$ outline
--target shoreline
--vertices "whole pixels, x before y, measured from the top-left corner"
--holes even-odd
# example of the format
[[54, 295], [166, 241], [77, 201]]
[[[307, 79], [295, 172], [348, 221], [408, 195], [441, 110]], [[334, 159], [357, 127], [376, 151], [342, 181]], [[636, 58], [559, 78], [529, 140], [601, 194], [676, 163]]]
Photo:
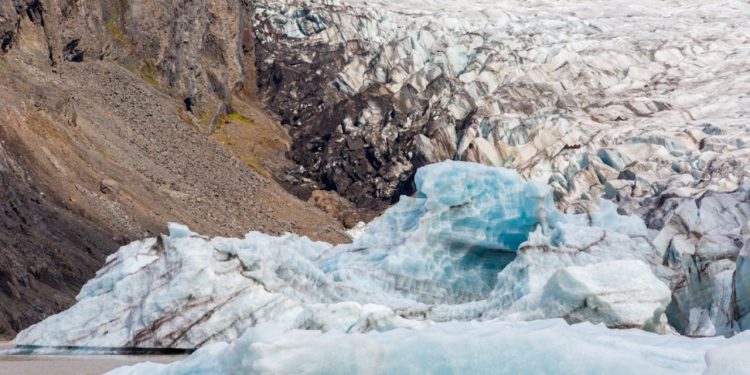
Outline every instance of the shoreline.
[[[0, 374], [42, 374], [53, 373], [57, 375], [91, 375], [104, 373], [119, 367], [128, 366], [143, 362], [168, 363], [178, 361], [188, 357], [184, 354], [174, 355], [112, 355], [108, 354], [96, 355], [68, 355], [64, 354], [46, 355], [6, 355], [0, 354]], [[0, 341], [0, 350], [11, 349], [15, 348], [7, 341]]]

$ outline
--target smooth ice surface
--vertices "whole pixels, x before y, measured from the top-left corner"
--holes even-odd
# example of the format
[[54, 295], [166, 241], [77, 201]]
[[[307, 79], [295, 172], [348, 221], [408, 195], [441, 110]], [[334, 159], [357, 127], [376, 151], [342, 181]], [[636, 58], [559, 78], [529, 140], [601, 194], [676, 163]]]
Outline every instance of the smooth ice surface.
[[[181, 225], [171, 224], [169, 235], [133, 243], [120, 249], [82, 289], [74, 306], [23, 331], [16, 338], [14, 344], [114, 347], [160, 347], [195, 348], [213, 342], [234, 340], [249, 328], [262, 323], [273, 323], [285, 329], [303, 328], [355, 332], [422, 327], [426, 321], [438, 321], [499, 318], [522, 320], [563, 317], [571, 321], [587, 320], [603, 322], [612, 327], [641, 327], [658, 331], [667, 292], [651, 271], [657, 268], [642, 220], [618, 215], [613, 204], [591, 214], [564, 215], [553, 207], [550, 187], [526, 181], [513, 171], [462, 162], [445, 162], [420, 169], [416, 177], [418, 191], [415, 197], [403, 197], [400, 202], [367, 226], [353, 244], [335, 246], [292, 235], [274, 237], [252, 232], [241, 238], [206, 238]], [[631, 280], [633, 288], [621, 284], [621, 280]]]
[[662, 336], [637, 330], [613, 330], [585, 323], [570, 326], [563, 320], [540, 321], [511, 323], [495, 321], [438, 323], [419, 330], [398, 329], [382, 333], [348, 334], [335, 331], [328, 332], [295, 330], [287, 331], [265, 325], [254, 328], [232, 344], [221, 343], [208, 346], [199, 350], [186, 360], [168, 365], [146, 363], [114, 370], [109, 375], [222, 373], [227, 374], [524, 374], [698, 374], [750, 374], [746, 353], [750, 345], [750, 335], [744, 334], [731, 339], [717, 338], [692, 339], [679, 336]]

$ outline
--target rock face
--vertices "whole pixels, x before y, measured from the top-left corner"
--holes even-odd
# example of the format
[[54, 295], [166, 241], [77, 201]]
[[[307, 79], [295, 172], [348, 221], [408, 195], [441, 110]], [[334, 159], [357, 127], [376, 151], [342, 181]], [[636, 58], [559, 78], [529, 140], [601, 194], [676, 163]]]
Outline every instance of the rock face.
[[[186, 108], [195, 113], [215, 109], [202, 107], [211, 103], [210, 99], [218, 99], [221, 103], [230, 104], [232, 94], [239, 90], [254, 91], [254, 58], [250, 18], [251, 12], [250, 1], [197, 1], [185, 7], [180, 1], [163, 0], [159, 1], [134, 1], [120, 2], [121, 12], [111, 17], [118, 17], [123, 33], [133, 44], [131, 48], [141, 50], [144, 57], [154, 59], [145, 61], [145, 69], [154, 69], [157, 76], [162, 78], [168, 86], [182, 97]], [[156, 34], [152, 30], [165, 30]]]
[[308, 203], [317, 207], [332, 216], [336, 218], [343, 223], [345, 227], [352, 228], [359, 223], [359, 215], [357, 215], [356, 208], [351, 202], [340, 196], [335, 191], [318, 190], [314, 190], [308, 200]]
[[[747, 177], [748, 135], [746, 131], [748, 98], [745, 94], [749, 83], [747, 38], [750, 9], [740, 1], [729, 7], [691, 1], [673, 2], [659, 1], [644, 7], [620, 0], [603, 4], [550, 1], [532, 3], [473, 1], [468, 5], [442, 0], [427, 3], [412, 1], [358, 1], [309, 2], [256, 0], [255, 25], [259, 93], [290, 126], [295, 141], [291, 156], [306, 168], [302, 174], [358, 203], [389, 200], [409, 191], [416, 167], [450, 158], [511, 167], [525, 176], [553, 184], [558, 203], [573, 210], [602, 194], [635, 212], [640, 206], [640, 199], [677, 189], [732, 191]], [[662, 21], [665, 13], [671, 16], [668, 26]]]
[[186, 109], [200, 116], [205, 112], [214, 115], [219, 107], [230, 106], [232, 95], [238, 91], [253, 95], [254, 91], [254, 45], [251, 24], [252, 7], [249, 1], [198, 1], [186, 6], [181, 1], [167, 0], [110, 1], [88, 0], [81, 1], [61, 0], [5, 0], [0, 7], [0, 41], [3, 53], [13, 48], [27, 49], [38, 43], [53, 67], [64, 61], [78, 62], [103, 60], [108, 61], [116, 60], [141, 75], [143, 79], [152, 84], [162, 86], [182, 101]]
[[[163, 232], [167, 221], [180, 221], [211, 235], [240, 235], [250, 229], [279, 234], [292, 231], [335, 242], [347, 240], [340, 226], [328, 216], [285, 193], [276, 183], [262, 176], [258, 160], [245, 160], [207, 135], [218, 118], [235, 118], [261, 128], [270, 139], [287, 137], [281, 126], [250, 112], [216, 116], [223, 111], [239, 112], [253, 104], [242, 100], [254, 91], [252, 37], [247, 28], [248, 3], [233, 1], [204, 1], [187, 3], [175, 1], [36, 1], [0, 0], [0, 236], [0, 338], [10, 338], [21, 329], [71, 305], [80, 286], [96, 272], [109, 252], [126, 243]], [[253, 138], [244, 147], [254, 148]]]
[[[35, 184], [24, 165], [9, 157], [16, 152], [17, 144], [3, 142], [0, 147], [0, 335], [7, 335], [19, 331], [37, 320], [66, 308], [77, 292], [78, 286], [86, 282], [91, 272], [99, 267], [108, 249], [118, 247], [108, 229], [48, 201], [51, 197], [45, 196]], [[7, 139], [5, 125], [0, 127], [0, 138]]]

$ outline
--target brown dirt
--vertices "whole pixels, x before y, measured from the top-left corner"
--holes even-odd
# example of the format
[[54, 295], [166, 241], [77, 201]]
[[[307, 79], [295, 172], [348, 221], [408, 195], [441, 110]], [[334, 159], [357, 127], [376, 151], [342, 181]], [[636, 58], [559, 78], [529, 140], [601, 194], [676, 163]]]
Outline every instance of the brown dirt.
[[259, 174], [270, 178], [274, 177], [276, 171], [282, 171], [295, 165], [287, 156], [291, 142], [285, 128], [281, 125], [260, 106], [252, 100], [237, 97], [232, 102], [231, 112], [218, 118], [211, 130], [211, 138], [224, 146]]
[[[172, 221], [187, 224], [194, 230], [209, 235], [238, 236], [251, 229], [274, 234], [293, 232], [332, 242], [347, 241], [339, 222], [289, 194], [269, 177], [284, 161], [288, 139], [282, 127], [263, 114], [259, 106], [236, 99], [237, 116], [229, 114], [211, 138], [207, 135], [208, 121], [185, 111], [181, 102], [115, 62], [61, 63], [54, 69], [22, 52], [12, 52], [0, 58], [0, 213], [0, 299], [0, 337], [8, 337], [29, 324], [70, 305], [80, 286], [98, 269], [106, 255], [130, 240], [163, 232], [165, 223]], [[116, 190], [100, 189], [105, 178], [116, 184]]]

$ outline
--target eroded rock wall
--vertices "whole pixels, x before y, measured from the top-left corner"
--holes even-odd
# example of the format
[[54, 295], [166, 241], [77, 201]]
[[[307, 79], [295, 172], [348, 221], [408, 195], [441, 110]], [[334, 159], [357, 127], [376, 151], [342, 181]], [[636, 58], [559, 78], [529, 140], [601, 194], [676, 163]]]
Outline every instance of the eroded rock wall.
[[213, 1], [143, 0], [135, 1], [111, 0], [4, 0], [0, 6], [0, 42], [3, 52], [15, 47], [27, 50], [36, 49], [46, 55], [53, 66], [62, 61], [116, 60], [139, 74], [145, 80], [167, 91], [184, 101], [186, 107], [197, 115], [214, 114], [220, 105], [231, 106], [231, 95], [240, 92], [250, 95], [254, 94], [254, 42], [251, 30], [252, 2], [247, 0], [239, 1]]

